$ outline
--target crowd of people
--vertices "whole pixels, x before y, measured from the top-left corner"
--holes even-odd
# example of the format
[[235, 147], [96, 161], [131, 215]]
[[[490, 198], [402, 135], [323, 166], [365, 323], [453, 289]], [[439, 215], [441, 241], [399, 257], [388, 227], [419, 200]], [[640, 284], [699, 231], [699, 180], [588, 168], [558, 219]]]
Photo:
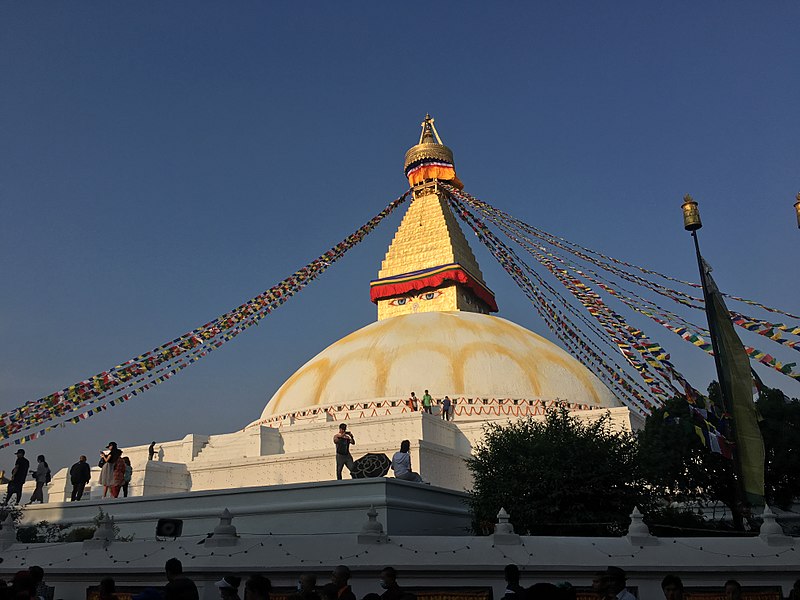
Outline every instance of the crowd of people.
[[453, 421], [456, 401], [455, 399], [450, 399], [448, 395], [438, 400], [433, 399], [428, 390], [426, 389], [421, 400], [416, 396], [415, 391], [411, 391], [410, 396], [406, 402], [408, 409], [413, 412], [419, 411], [421, 407], [423, 413], [429, 414], [433, 415], [433, 404], [439, 404], [440, 408], [440, 417], [444, 420], [449, 421]]
[[[296, 588], [291, 594], [281, 591], [280, 596], [289, 600], [357, 600], [350, 584], [351, 572], [347, 566], [341, 565], [333, 569], [328, 583], [318, 586], [316, 574], [305, 572], [299, 575]], [[170, 558], [164, 566], [164, 586], [141, 589], [134, 596], [134, 600], [200, 600], [196, 583], [183, 573], [183, 565], [178, 558]], [[520, 569], [511, 563], [504, 568], [506, 587], [502, 600], [575, 600], [579, 591], [566, 582], [560, 584], [536, 583], [526, 588], [520, 585]], [[38, 566], [32, 566], [27, 570], [18, 572], [9, 584], [0, 579], [0, 600], [53, 600], [55, 589], [44, 582], [44, 570]], [[270, 579], [260, 574], [253, 574], [246, 579], [234, 574], [226, 574], [214, 583], [221, 600], [270, 600], [272, 585]], [[636, 600], [637, 596], [628, 589], [626, 573], [622, 568], [612, 566], [595, 574], [589, 594], [599, 600]], [[414, 591], [400, 587], [397, 571], [392, 567], [384, 567], [378, 575], [379, 590], [364, 595], [361, 600], [417, 600]], [[665, 600], [684, 600], [684, 588], [679, 576], [670, 573], [663, 578], [661, 586]], [[113, 600], [117, 591], [116, 581], [110, 577], [103, 577], [96, 588], [98, 600]], [[735, 580], [727, 580], [720, 588], [720, 595], [727, 600], [742, 600], [742, 586]], [[800, 580], [797, 580], [789, 596], [789, 600], [800, 600]]]
[[[52, 474], [44, 455], [38, 455], [36, 468], [32, 469], [23, 449], [18, 449], [15, 454], [16, 460], [9, 479], [5, 475], [5, 471], [0, 471], [0, 484], [7, 484], [7, 491], [2, 505], [19, 504], [22, 498], [22, 490], [29, 473], [36, 483], [35, 488], [28, 503], [44, 503], [44, 487], [51, 482]], [[110, 497], [117, 498], [121, 492], [127, 498], [133, 470], [130, 460], [117, 445], [116, 442], [110, 442], [101, 453], [98, 465], [101, 469], [99, 483], [103, 488], [103, 498]], [[91, 481], [91, 468], [85, 455], [81, 455], [76, 463], [72, 465], [69, 471], [71, 486], [71, 502], [79, 501], [83, 496], [86, 486]], [[151, 446], [150, 458], [152, 459], [154, 442]]]
[[[578, 590], [566, 582], [560, 584], [544, 583], [537, 583], [525, 588], [520, 585], [520, 570], [515, 564], [506, 565], [504, 572], [506, 588], [503, 600], [575, 600]], [[591, 586], [591, 595], [598, 600], [637, 600], [637, 596], [627, 587], [627, 574], [622, 568], [610, 566], [605, 570], [594, 574]], [[683, 600], [686, 594], [682, 580], [677, 574], [667, 574], [662, 578], [661, 589], [665, 600]], [[720, 595], [727, 600], [741, 600], [743, 589], [738, 581], [730, 579], [719, 586]], [[800, 578], [795, 582], [788, 600], [800, 600]]]

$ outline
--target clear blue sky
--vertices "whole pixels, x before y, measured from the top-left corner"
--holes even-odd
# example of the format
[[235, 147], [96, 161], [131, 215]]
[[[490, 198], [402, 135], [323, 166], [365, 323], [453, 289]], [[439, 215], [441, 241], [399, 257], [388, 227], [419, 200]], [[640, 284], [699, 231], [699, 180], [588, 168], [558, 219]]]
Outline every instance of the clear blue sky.
[[[722, 289], [794, 311], [800, 310], [797, 266], [800, 237], [791, 208], [800, 186], [800, 35], [800, 4], [724, 2], [359, 3], [173, 2], [5, 3], [0, 8], [0, 312], [0, 410], [49, 393], [180, 335], [273, 285], [367, 220], [407, 187], [401, 171], [404, 151], [416, 141], [424, 112], [432, 113], [468, 191], [542, 228], [622, 259], [687, 278], [697, 278], [690, 240], [682, 228], [680, 203], [688, 191], [699, 201], [703, 218], [702, 245]], [[187, 433], [230, 432], [258, 417], [268, 398], [297, 367], [335, 340], [375, 319], [367, 290], [399, 220], [399, 214], [300, 295], [255, 328], [166, 384], [120, 407], [29, 444], [29, 453], [47, 453], [52, 467], [70, 463], [81, 452], [93, 456], [109, 439], [128, 445], [180, 438]], [[497, 294], [503, 316], [543, 334], [547, 331], [512, 282], [473, 241], [486, 278]], [[673, 351], [678, 366], [701, 387], [713, 377], [713, 360], [649, 326], [652, 335]], [[795, 397], [800, 385], [766, 375]], [[12, 450], [0, 451], [0, 468], [11, 467]]]

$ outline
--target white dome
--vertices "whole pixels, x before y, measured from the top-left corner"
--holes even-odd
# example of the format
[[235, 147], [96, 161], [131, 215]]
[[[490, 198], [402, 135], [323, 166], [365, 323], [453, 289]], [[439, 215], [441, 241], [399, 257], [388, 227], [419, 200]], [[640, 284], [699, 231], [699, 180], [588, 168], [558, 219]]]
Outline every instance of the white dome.
[[370, 324], [337, 341], [309, 361], [289, 378], [273, 396], [262, 413], [261, 419], [312, 407], [371, 400], [407, 398], [412, 390], [420, 396], [426, 388], [436, 399], [443, 396], [496, 398], [555, 399], [601, 407], [623, 406], [597, 377], [561, 348], [532, 332], [503, 318], [468, 312], [429, 312], [403, 315]]

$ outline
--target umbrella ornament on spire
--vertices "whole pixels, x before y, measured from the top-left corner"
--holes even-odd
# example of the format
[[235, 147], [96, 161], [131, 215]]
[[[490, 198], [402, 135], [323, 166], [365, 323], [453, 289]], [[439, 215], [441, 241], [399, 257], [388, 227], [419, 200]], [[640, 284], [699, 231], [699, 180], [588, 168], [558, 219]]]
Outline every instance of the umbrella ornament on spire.
[[462, 189], [463, 185], [456, 175], [453, 154], [452, 150], [443, 144], [434, 124], [434, 119], [427, 113], [421, 125], [422, 129], [418, 144], [409, 149], [405, 156], [404, 172], [411, 186], [415, 186], [426, 181], [437, 180], [449, 182], [457, 188]]

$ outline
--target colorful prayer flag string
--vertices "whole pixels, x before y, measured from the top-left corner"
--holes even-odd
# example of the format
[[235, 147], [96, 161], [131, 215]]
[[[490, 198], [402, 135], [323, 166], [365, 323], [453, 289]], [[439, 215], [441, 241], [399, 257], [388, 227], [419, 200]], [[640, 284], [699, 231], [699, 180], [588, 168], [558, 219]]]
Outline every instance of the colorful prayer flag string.
[[0, 414], [0, 439], [11, 439], [0, 447], [23, 443], [42, 435], [54, 427], [45, 427], [37, 432], [20, 436], [23, 432], [41, 427], [47, 423], [66, 416], [62, 423], [75, 423], [162, 383], [184, 368], [196, 362], [266, 316], [314, 280], [360, 241], [408, 198], [410, 192], [405, 192], [359, 229], [316, 259], [276, 285], [234, 309], [195, 329], [156, 348], [91, 377], [37, 400], [27, 402], [18, 408]]

